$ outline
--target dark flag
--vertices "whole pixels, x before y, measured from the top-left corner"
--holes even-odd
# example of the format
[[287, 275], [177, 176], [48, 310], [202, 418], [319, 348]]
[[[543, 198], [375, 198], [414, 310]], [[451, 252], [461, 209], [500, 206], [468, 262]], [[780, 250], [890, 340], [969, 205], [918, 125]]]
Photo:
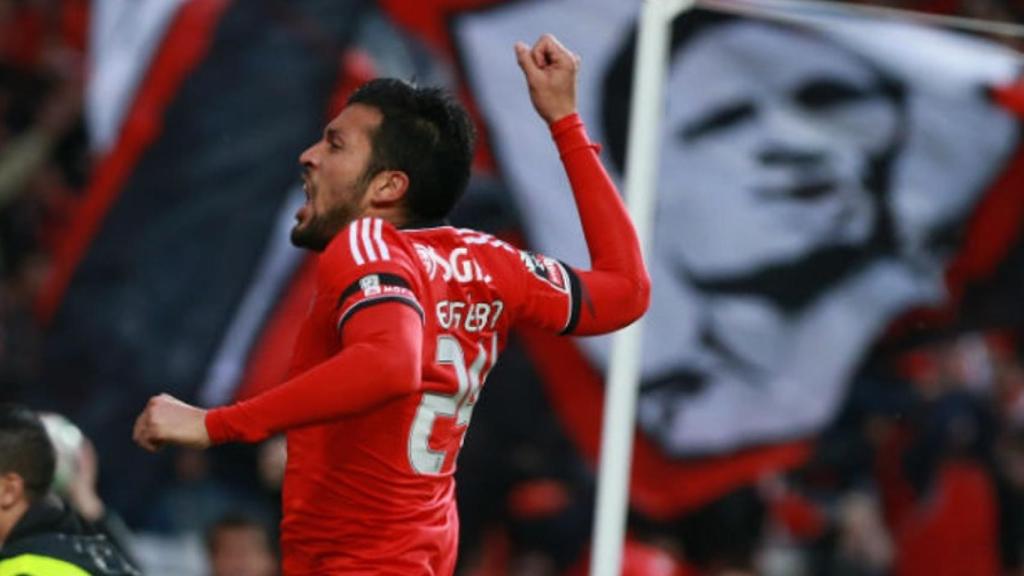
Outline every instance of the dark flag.
[[[193, 402], [221, 403], [231, 401], [251, 351], [270, 318], [278, 317], [278, 301], [301, 269], [304, 253], [287, 245], [288, 230], [301, 199], [297, 175], [299, 153], [318, 137], [340, 77], [342, 54], [352, 37], [364, 3], [333, 0], [276, 1], [191, 0], [174, 4], [164, 24], [149, 26], [156, 37], [151, 51], [138, 50], [138, 81], [124, 80], [129, 95], [114, 91], [107, 95], [126, 107], [91, 116], [115, 121], [96, 127], [111, 138], [97, 165], [73, 228], [68, 230], [51, 279], [38, 305], [48, 323], [43, 380], [35, 391], [38, 403], [68, 415], [97, 443], [104, 477], [113, 507], [138, 520], [160, 480], [156, 461], [131, 445], [131, 422], [149, 396], [164, 391]], [[129, 36], [139, 31], [130, 26], [109, 30]], [[158, 2], [132, 4], [130, 10], [158, 7]], [[94, 12], [113, 8], [103, 0], [93, 3]], [[288, 357], [290, 342], [272, 353]]]

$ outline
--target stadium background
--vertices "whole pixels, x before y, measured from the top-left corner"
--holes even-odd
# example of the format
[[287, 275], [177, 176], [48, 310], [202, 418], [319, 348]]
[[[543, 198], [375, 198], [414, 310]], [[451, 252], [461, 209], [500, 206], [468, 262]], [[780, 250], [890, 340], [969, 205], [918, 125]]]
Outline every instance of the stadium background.
[[[63, 413], [97, 446], [100, 495], [130, 528], [133, 551], [151, 574], [205, 574], [204, 531], [216, 520], [239, 510], [274, 526], [282, 445], [226, 446], [202, 453], [174, 449], [152, 457], [130, 443], [130, 423], [149, 395], [165, 391], [209, 406], [247, 397], [279, 382], [310, 287], [310, 259], [285, 241], [299, 193], [295, 158], [359, 82], [380, 74], [447, 86], [472, 108], [481, 132], [471, 187], [452, 222], [494, 232], [519, 244], [578, 259], [579, 247], [564, 239], [579, 233], [556, 199], [569, 197], [539, 121], [523, 113], [524, 95], [506, 33], [527, 41], [553, 30], [584, 55], [581, 108], [615, 172], [621, 164], [607, 86], [618, 66], [640, 3], [575, 0], [377, 0], [110, 0], [0, 0], [0, 398]], [[1024, 205], [1024, 166], [1018, 156], [1024, 87], [1017, 76], [946, 74], [943, 63], [920, 59], [939, 38], [902, 36], [873, 55], [876, 64], [909, 58], [924, 79], [951, 78], [961, 92], [906, 77], [907, 90], [935, 90], [961, 113], [966, 93], [980, 112], [959, 121], [948, 113], [916, 118], [899, 130], [922, 130], [932, 145], [946, 136], [986, 152], [984, 167], [924, 151], [925, 169], [938, 182], [978, 182], [955, 190], [916, 187], [927, 205], [946, 206], [942, 226], [928, 231], [942, 289], [928, 297], [861, 301], [853, 316], [883, 309], [874, 323], [816, 335], [822, 350], [843, 351], [823, 380], [797, 378], [799, 396], [811, 399], [767, 435], [745, 430], [741, 411], [711, 421], [728, 441], [696, 447], [649, 424], [637, 439], [627, 569], [636, 574], [1024, 574], [1024, 245], [1019, 234]], [[572, 344], [526, 330], [519, 332], [488, 383], [458, 464], [462, 526], [461, 575], [582, 573], [591, 522], [603, 343]], [[907, 0], [882, 4], [929, 13], [1022, 22], [1024, 6], [1011, 0]], [[692, 380], [693, 364], [645, 374], [645, 391], [681, 390], [681, 396], [652, 396], [679, 410], [717, 384]], [[645, 343], [656, 367], [690, 354], [683, 322], [668, 314]], [[806, 295], [806, 285], [832, 286], [827, 265], [817, 260], [802, 284], [784, 284], [770, 293], [779, 302], [831, 299], [835, 290]], [[1021, 42], [990, 37], [964, 68], [981, 69]], [[984, 120], [1003, 137], [973, 145]], [[802, 357], [818, 368], [834, 354]], [[799, 419], [804, 409], [823, 411], [821, 420]], [[834, 407], [817, 407], [812, 399], [835, 396]], [[769, 60], [752, 65], [770, 69], [790, 64]], [[927, 263], [912, 269], [932, 281]], [[680, 299], [676, 310], [705, 301]], [[772, 378], [747, 382], [771, 388]]]

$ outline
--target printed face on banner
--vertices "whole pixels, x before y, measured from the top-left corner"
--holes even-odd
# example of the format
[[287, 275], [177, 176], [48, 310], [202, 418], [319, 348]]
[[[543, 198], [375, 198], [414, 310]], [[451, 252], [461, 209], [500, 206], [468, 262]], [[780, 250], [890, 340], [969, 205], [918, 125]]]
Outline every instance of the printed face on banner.
[[[1020, 57], [946, 32], [897, 23], [822, 17], [809, 26], [786, 25], [695, 9], [673, 21], [665, 114], [661, 121], [655, 237], [646, 256], [653, 283], [651, 310], [645, 320], [638, 423], [646, 434], [672, 456], [698, 456], [800, 437], [823, 427], [845, 397], [846, 386], [867, 351], [892, 319], [910, 307], [937, 302], [943, 296], [943, 266], [955, 247], [949, 240], [1004, 165], [1017, 140], [1014, 124], [985, 98], [980, 87], [1017, 76]], [[532, 132], [525, 120], [534, 116], [515, 66], [496, 66], [496, 57], [539, 21], [551, 22], [551, 32], [585, 57], [580, 76], [580, 110], [594, 139], [603, 143], [607, 168], [623, 182], [639, 5], [609, 0], [512, 3], [506, 10], [475, 13], [461, 18], [456, 29], [476, 98], [488, 120], [500, 165], [518, 202], [532, 247], [575, 264], [586, 263], [586, 248], [569, 222], [577, 219], [571, 196], [550, 194], [565, 183], [542, 125]], [[611, 341], [598, 338], [577, 341], [594, 365], [607, 369]]]
[[721, 26], [700, 35], [674, 54], [668, 76], [667, 132], [664, 136], [661, 181], [674, 183], [659, 200], [659, 226], [673, 236], [662, 243], [673, 259], [697, 280], [735, 278], [767, 266], [793, 263], [822, 248], [865, 245], [875, 231], [886, 194], [887, 175], [875, 173], [887, 167], [901, 123], [901, 110], [876, 70], [862, 59], [817, 36], [774, 26], [747, 23]]
[[[678, 354], [675, 366], [647, 379], [639, 417], [643, 427], [669, 447], [692, 432], [693, 425], [720, 427], [730, 412], [758, 422], [757, 396], [767, 403], [791, 401], [819, 364], [813, 362], [804, 370], [807, 343], [821, 341], [835, 311], [843, 307], [838, 287], [859, 283], [858, 276], [898, 250], [891, 232], [890, 169], [899, 153], [904, 116], [901, 88], [863, 58], [814, 33], [760, 22], [731, 20], [678, 39], [669, 67], [655, 244], [671, 273], [697, 304], [689, 319], [691, 335]], [[830, 341], [838, 349], [855, 350], [881, 320], [873, 319]], [[835, 370], [848, 370], [856, 354], [829, 362]], [[729, 441], [726, 436], [705, 438], [707, 445]], [[710, 403], [720, 404], [727, 412], [717, 413]]]

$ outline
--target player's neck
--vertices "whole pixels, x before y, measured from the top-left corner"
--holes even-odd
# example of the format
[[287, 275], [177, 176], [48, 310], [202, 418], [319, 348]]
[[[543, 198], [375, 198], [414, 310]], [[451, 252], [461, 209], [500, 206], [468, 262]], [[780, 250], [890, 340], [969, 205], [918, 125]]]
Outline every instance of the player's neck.
[[391, 224], [397, 228], [401, 228], [409, 224], [411, 219], [406, 216], [403, 210], [398, 207], [393, 206], [383, 207], [376, 207], [370, 206], [359, 217], [379, 218]]

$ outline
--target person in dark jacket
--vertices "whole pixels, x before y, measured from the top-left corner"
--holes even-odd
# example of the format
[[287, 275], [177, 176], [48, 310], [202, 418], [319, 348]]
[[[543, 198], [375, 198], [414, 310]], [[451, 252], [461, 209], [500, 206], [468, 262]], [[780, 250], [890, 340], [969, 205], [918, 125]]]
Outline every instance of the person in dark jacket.
[[96, 531], [88, 523], [84, 522], [61, 500], [50, 492], [55, 472], [55, 455], [53, 446], [39, 417], [29, 409], [15, 405], [0, 405], [0, 575], [51, 576], [135, 576], [141, 574], [107, 535]]

